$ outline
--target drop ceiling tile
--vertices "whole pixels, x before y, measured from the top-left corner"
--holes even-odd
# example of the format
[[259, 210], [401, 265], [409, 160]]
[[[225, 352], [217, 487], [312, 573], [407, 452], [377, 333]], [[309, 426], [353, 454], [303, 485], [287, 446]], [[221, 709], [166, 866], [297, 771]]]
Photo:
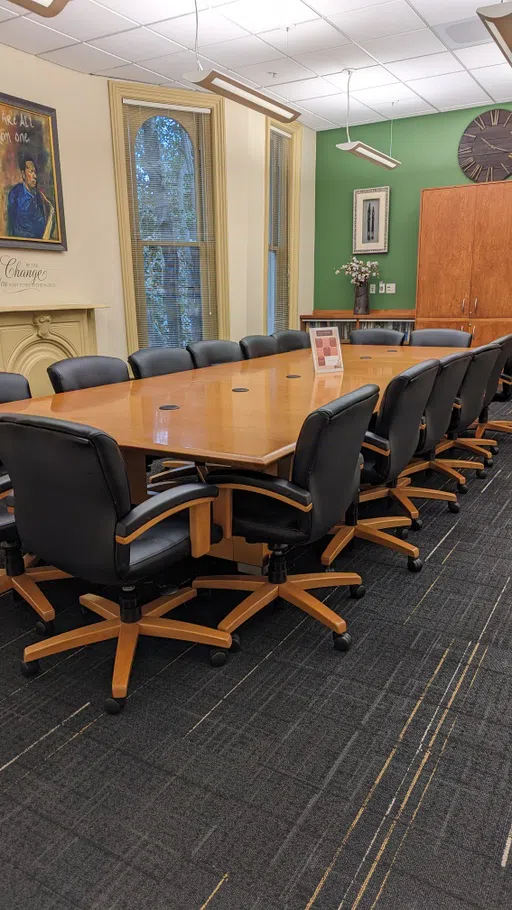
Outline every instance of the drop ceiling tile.
[[[167, 80], [176, 80], [181, 81], [185, 73], [191, 72], [197, 70], [195, 54], [191, 51], [187, 50], [182, 50], [178, 53], [149, 59], [143, 61], [139, 61], [141, 65], [150, 70], [160, 74]], [[204, 69], [207, 70], [212, 68], [211, 62], [200, 56], [199, 59]]]
[[339, 72], [346, 67], [353, 67], [355, 68], [367, 66], [374, 62], [364, 51], [352, 44], [348, 44], [338, 47], [329, 49], [309, 54], [297, 56], [297, 61], [318, 75], [326, 75]]
[[[138, 23], [119, 15], [91, 0], [72, 0], [58, 15], [55, 21], [62, 32], [81, 41], [87, 41], [132, 28]], [[36, 14], [31, 14], [28, 18], [41, 24], [47, 24], [49, 20]]]
[[162, 84], [163, 78], [161, 75], [154, 73], [147, 69], [134, 64], [129, 64], [122, 66], [100, 71], [96, 74], [112, 79], [119, 79], [125, 81], [135, 81], [152, 84]]
[[478, 16], [476, 15], [468, 19], [445, 23], [432, 26], [432, 29], [449, 49], [456, 50], [467, 47], [471, 47], [476, 45], [490, 43], [492, 39], [489, 33]]
[[258, 64], [242, 67], [236, 67], [235, 72], [244, 78], [252, 81], [262, 86], [275, 87], [277, 92], [277, 85], [283, 83], [291, 82], [297, 80], [304, 81], [313, 76], [312, 72], [290, 58], [284, 58], [266, 63]]
[[[301, 105], [303, 109], [316, 114], [338, 125], [345, 125], [347, 116], [347, 97], [345, 93], [341, 93], [336, 95], [316, 98], [303, 101]], [[350, 123], [356, 123], [377, 121], [383, 118], [378, 114], [364, 106], [354, 99], [351, 99]]]
[[415, 80], [408, 83], [413, 90], [427, 101], [442, 110], [467, 106], [471, 104], [482, 104], [489, 103], [489, 97], [467, 72], [452, 74]]
[[298, 101], [310, 98], [315, 98], [328, 95], [339, 94], [339, 89], [320, 77], [313, 77], [313, 78], [295, 81], [274, 86], [274, 92], [291, 101]]
[[370, 6], [377, 6], [390, 1], [388, 0], [308, 0], [309, 4], [322, 15], [332, 16], [330, 14], [337, 15], [349, 11], [360, 9]]
[[505, 62], [499, 65], [474, 69], [471, 71], [473, 76], [492, 97], [496, 101], [512, 101], [512, 67]]
[[[392, 84], [399, 81], [393, 74], [383, 67], [376, 65], [354, 70], [352, 74], [351, 85], [351, 90], [358, 89], [363, 89]], [[347, 72], [341, 72], [327, 75], [324, 79], [341, 90], [345, 90], [347, 83]]]
[[97, 49], [87, 44], [75, 44], [75, 45], [40, 55], [45, 59], [49, 61], [71, 69], [87, 73], [94, 73], [130, 62], [121, 58]]
[[383, 37], [393, 34], [421, 29], [424, 25], [423, 21], [411, 8], [405, 0], [393, 0], [379, 6], [371, 6], [338, 15], [331, 14], [328, 19], [352, 39], [360, 42], [370, 39]]
[[15, 15], [24, 15], [24, 10], [14, 3], [10, 2], [10, 0], [1, 0], [0, 6], [7, 11], [11, 12]]
[[222, 8], [223, 15], [249, 31], [254, 33], [289, 26], [317, 18], [317, 14], [308, 6], [299, 0], [251, 0], [236, 0]]
[[444, 52], [387, 64], [389, 69], [396, 77], [405, 82], [415, 79], [447, 74], [463, 70], [462, 64], [449, 52]]
[[298, 120], [306, 126], [316, 131], [328, 130], [336, 128], [337, 124], [309, 112], [303, 112]]
[[40, 25], [23, 17], [16, 17], [0, 23], [0, 43], [7, 45], [32, 54], [39, 54], [76, 43], [73, 39], [51, 28]]
[[216, 62], [227, 67], [234, 67], [260, 63], [282, 58], [283, 54], [257, 37], [252, 35], [250, 36], [205, 46], [201, 49], [206, 56]]
[[[0, 7], [0, 22], [6, 21], [13, 18], [17, 16], [16, 13], [6, 8]], [[321, 21], [323, 20], [318, 20]]]
[[354, 96], [357, 100], [386, 117], [390, 118], [403, 117], [421, 113], [434, 112], [434, 108], [401, 82], [394, 85], [384, 86], [355, 92]]
[[461, 20], [474, 16], [477, 6], [486, 5], [484, 0], [480, 3], [476, 0], [410, 0], [411, 4], [424, 19], [430, 24], [434, 25]]
[[445, 47], [437, 37], [428, 29], [421, 29], [416, 31], [363, 42], [363, 47], [381, 63], [385, 63], [412, 58], [444, 51]]
[[[208, 45], [247, 36], [247, 31], [214, 10], [206, 10], [198, 14], [199, 27], [198, 32], [198, 46]], [[196, 22], [195, 14], [170, 19], [153, 25], [154, 31], [169, 38], [178, 43], [188, 48], [193, 48], [195, 44]]]
[[100, 49], [123, 57], [133, 62], [137, 62], [144, 59], [180, 52], [182, 48], [173, 42], [147, 28], [140, 27], [131, 30], [106, 37], [93, 40], [90, 44]]
[[[143, 24], [153, 23], [168, 19], [172, 16], [181, 16], [195, 11], [194, 0], [101, 0], [101, 5], [134, 20], [138, 23]], [[198, 10], [219, 6], [227, 0], [198, 0]]]
[[503, 62], [503, 55], [497, 44], [493, 40], [492, 42], [464, 48], [454, 51], [455, 54], [466, 67], [470, 69], [489, 66], [498, 65]]
[[284, 53], [294, 57], [299, 55], [338, 46], [345, 43], [349, 43], [349, 39], [344, 37], [339, 31], [323, 19], [317, 19], [310, 22], [298, 24], [288, 29], [282, 28], [264, 32], [259, 35], [266, 42]]

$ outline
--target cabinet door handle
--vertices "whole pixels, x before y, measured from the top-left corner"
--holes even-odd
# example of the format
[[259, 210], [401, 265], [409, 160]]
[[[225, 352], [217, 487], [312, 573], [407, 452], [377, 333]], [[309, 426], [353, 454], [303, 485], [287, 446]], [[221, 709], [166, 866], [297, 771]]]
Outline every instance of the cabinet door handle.
[[462, 303], [461, 307], [462, 313], [465, 313], [465, 305], [466, 301], [465, 297], [462, 301]]
[[474, 305], [474, 314], [476, 315], [477, 312], [478, 298], [475, 298]]

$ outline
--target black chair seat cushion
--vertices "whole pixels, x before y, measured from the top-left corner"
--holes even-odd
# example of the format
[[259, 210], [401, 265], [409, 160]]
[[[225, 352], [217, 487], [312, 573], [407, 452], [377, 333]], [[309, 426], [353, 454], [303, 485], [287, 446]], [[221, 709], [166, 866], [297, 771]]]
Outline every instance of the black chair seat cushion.
[[[188, 512], [184, 512], [156, 524], [130, 545], [130, 560], [126, 574], [122, 573], [124, 582], [159, 573], [180, 560], [191, 556]], [[217, 525], [212, 525], [211, 544], [218, 543], [222, 538], [222, 529]]]
[[297, 510], [275, 499], [248, 492], [234, 491], [233, 496], [233, 534], [244, 538], [251, 543], [284, 543], [293, 545], [305, 543], [310, 539], [308, 533], [300, 526], [305, 516], [309, 514]]

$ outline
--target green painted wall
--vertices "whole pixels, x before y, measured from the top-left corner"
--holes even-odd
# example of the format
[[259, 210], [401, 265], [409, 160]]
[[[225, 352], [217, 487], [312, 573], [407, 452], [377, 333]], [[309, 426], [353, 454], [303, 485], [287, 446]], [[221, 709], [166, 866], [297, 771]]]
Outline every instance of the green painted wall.
[[[379, 261], [381, 268], [381, 280], [397, 283], [396, 295], [376, 295], [371, 297], [371, 309], [412, 309], [415, 305], [420, 195], [422, 188], [470, 183], [460, 168], [457, 159], [459, 141], [466, 127], [477, 114], [499, 106], [512, 110], [512, 103], [501, 103], [477, 108], [397, 120], [394, 124], [393, 155], [404, 163], [394, 172], [387, 171], [336, 149], [336, 143], [347, 141], [344, 128], [317, 133], [316, 190], [315, 286], [315, 309], [350, 309], [353, 304], [353, 287], [345, 276], [334, 275], [334, 269], [349, 260], [352, 254], [352, 205], [354, 189], [387, 185], [391, 186], [389, 253], [369, 257]], [[351, 139], [359, 139], [389, 153], [390, 123], [385, 122], [352, 128]]]

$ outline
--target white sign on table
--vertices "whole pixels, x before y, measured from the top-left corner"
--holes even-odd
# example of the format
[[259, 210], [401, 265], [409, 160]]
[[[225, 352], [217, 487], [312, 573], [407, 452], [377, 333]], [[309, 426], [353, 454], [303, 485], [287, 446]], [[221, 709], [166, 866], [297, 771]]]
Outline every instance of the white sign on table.
[[344, 370], [338, 327], [326, 327], [324, 328], [310, 328], [309, 332], [310, 334], [315, 373], [332, 373], [341, 372]]

